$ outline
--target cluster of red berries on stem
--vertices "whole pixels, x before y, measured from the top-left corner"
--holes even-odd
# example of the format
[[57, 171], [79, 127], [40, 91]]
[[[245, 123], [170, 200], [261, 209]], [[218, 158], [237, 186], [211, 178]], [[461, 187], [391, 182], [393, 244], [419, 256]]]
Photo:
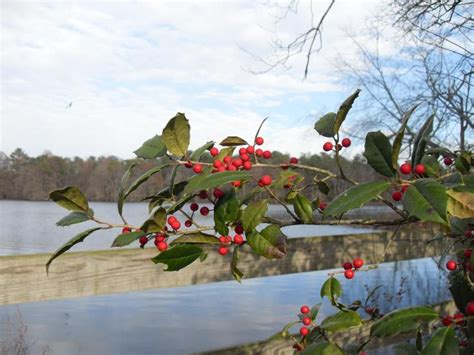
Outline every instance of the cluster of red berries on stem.
[[356, 270], [361, 268], [364, 264], [364, 260], [359, 257], [357, 257], [353, 259], [352, 263], [350, 262], [346, 262], [342, 265], [345, 271], [344, 270], [344, 275], [347, 279], [351, 279], [354, 278]]
[[342, 149], [343, 147], [346, 148], [350, 147], [351, 143], [351, 141], [349, 138], [345, 138], [341, 140], [341, 143], [337, 143], [335, 147], [332, 142], [325, 142], [323, 145], [323, 150], [327, 152], [337, 149], [338, 151]]
[[229, 250], [228, 246], [232, 244], [238, 245], [242, 245], [244, 242], [244, 238], [241, 234], [237, 233], [237, 231], [241, 231], [240, 229], [236, 227], [235, 229], [237, 234], [235, 234], [233, 238], [229, 236], [220, 236], [219, 239], [222, 245], [218, 248], [218, 253], [223, 256], [227, 255], [227, 254]]
[[[417, 176], [421, 176], [420, 177], [424, 175], [426, 171], [426, 167], [422, 164], [417, 164], [414, 169], [412, 169], [412, 165], [410, 163], [406, 162], [407, 163], [403, 163], [400, 167], [400, 172], [404, 175], [408, 175], [413, 173]], [[392, 192], [392, 199], [397, 202], [401, 200], [403, 196], [403, 195], [409, 187], [411, 185], [407, 184], [403, 184], [401, 187], [401, 190]]]
[[299, 318], [301, 318], [301, 322], [302, 322], [304, 326], [300, 328], [300, 335], [304, 337], [308, 335], [310, 331], [311, 330], [307, 327], [312, 325], [313, 321], [309, 315], [310, 311], [311, 311], [309, 307], [305, 305], [303, 305], [300, 309], [300, 311], [303, 316]]

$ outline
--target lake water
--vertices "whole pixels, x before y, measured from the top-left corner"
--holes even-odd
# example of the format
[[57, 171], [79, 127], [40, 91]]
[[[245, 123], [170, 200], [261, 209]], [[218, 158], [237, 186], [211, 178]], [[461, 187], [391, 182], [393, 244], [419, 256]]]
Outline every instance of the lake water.
[[[57, 227], [55, 223], [69, 213], [52, 202], [12, 201], [0, 200], [0, 255], [12, 255], [38, 253], [51, 253], [64, 243], [83, 230], [96, 226], [94, 222], [86, 222], [66, 227]], [[345, 234], [359, 234], [373, 231], [373, 229], [348, 226], [302, 226], [285, 227], [284, 232], [290, 237], [317, 236]], [[72, 251], [87, 250], [95, 250], [108, 249], [116, 236], [120, 233], [119, 228], [94, 234], [87, 238], [85, 242], [75, 245]], [[120, 223], [116, 203], [100, 202], [92, 202], [90, 205], [98, 219], [113, 223]], [[140, 225], [148, 215], [148, 207], [146, 203], [126, 203], [124, 211], [127, 221], [133, 225]], [[198, 214], [194, 217], [197, 222], [203, 225], [212, 225], [212, 213], [205, 217]], [[270, 205], [269, 212], [272, 216], [284, 216], [285, 212], [280, 205]], [[380, 213], [381, 207], [364, 209], [365, 213]], [[184, 207], [189, 212], [189, 206]], [[136, 244], [129, 247], [137, 247]]]
[[[0, 307], [0, 338], [9, 336], [11, 342], [21, 319], [27, 327], [25, 342], [32, 345], [32, 354], [40, 354], [42, 349], [49, 349], [51, 354], [98, 354], [102, 355], [141, 354], [189, 354], [193, 352], [208, 351], [266, 339], [288, 322], [296, 319], [296, 314], [302, 304], [313, 305], [320, 300], [319, 291], [329, 271], [318, 271], [305, 273], [246, 280], [241, 284], [234, 282], [223, 282], [204, 285], [84, 298], [71, 300], [51, 301]], [[396, 307], [424, 304], [434, 304], [450, 299], [445, 272], [440, 272], [431, 258], [382, 264], [378, 269], [359, 274], [352, 280], [341, 279], [344, 291], [341, 301], [349, 303], [358, 298], [364, 301], [368, 289], [383, 285], [376, 294], [376, 302], [384, 313]], [[326, 301], [320, 311], [323, 317], [335, 310]]]

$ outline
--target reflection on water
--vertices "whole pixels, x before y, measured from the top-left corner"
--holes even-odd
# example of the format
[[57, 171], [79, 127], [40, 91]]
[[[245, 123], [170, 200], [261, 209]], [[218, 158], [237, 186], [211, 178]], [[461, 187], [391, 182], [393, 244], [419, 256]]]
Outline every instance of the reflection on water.
[[[24, 323], [28, 326], [28, 337], [39, 350], [48, 345], [52, 354], [186, 354], [193, 352], [206, 351], [265, 339], [278, 330], [286, 323], [294, 319], [301, 304], [313, 304], [319, 301], [319, 290], [329, 271], [318, 271], [305, 273], [246, 280], [241, 284], [234, 282], [225, 282], [185, 287], [56, 301], [43, 302], [0, 307], [0, 338], [6, 334], [7, 319], [14, 320], [17, 309], [21, 312]], [[436, 264], [431, 258], [383, 264], [378, 269], [359, 274], [351, 281], [341, 279], [344, 289], [342, 302], [351, 302], [358, 298], [364, 301], [368, 290], [378, 285], [385, 285], [376, 294], [376, 302], [384, 313], [394, 308], [412, 305], [437, 303], [450, 299], [445, 274], [437, 269]], [[321, 311], [322, 318], [335, 310], [325, 301]]]
[[[12, 255], [38, 253], [50, 253], [54, 251], [72, 237], [85, 229], [96, 226], [92, 221], [66, 227], [58, 227], [54, 224], [68, 213], [64, 210], [51, 202], [11, 201], [0, 201], [0, 251], [0, 255]], [[367, 228], [359, 228], [351, 226], [296, 226], [285, 228], [287, 236], [294, 237], [366, 233], [374, 230]], [[118, 233], [118, 230], [108, 230], [95, 233], [84, 242], [74, 246], [73, 251], [86, 250], [97, 250], [109, 248], [112, 242]], [[91, 207], [99, 219], [110, 222], [120, 223], [116, 203], [92, 202]], [[147, 203], [127, 203], [124, 208], [124, 214], [131, 225], [139, 225], [148, 214]], [[285, 213], [282, 207], [278, 205], [271, 205], [269, 212], [272, 217], [284, 217]], [[205, 218], [198, 214], [195, 217], [197, 222], [203, 225], [212, 225], [212, 214]], [[363, 210], [367, 213], [381, 212], [379, 208], [375, 209], [369, 207]], [[129, 247], [137, 247], [136, 244]]]

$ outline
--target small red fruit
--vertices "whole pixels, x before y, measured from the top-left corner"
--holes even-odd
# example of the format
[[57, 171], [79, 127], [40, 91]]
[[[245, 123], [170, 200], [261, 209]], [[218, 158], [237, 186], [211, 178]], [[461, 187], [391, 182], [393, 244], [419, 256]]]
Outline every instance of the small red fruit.
[[350, 146], [351, 144], [351, 140], [348, 138], [344, 138], [341, 142], [343, 147], [347, 147], [346, 148]]
[[196, 203], [191, 203], [190, 208], [193, 212], [198, 210], [199, 209], [199, 205]]
[[267, 150], [263, 152], [263, 158], [268, 159], [270, 159], [272, 157], [272, 153], [269, 151]]
[[248, 146], [246, 150], [248, 154], [254, 154], [255, 150], [253, 146]]
[[325, 151], [331, 151], [333, 148], [333, 144], [330, 142], [326, 142], [325, 144], [324, 142], [323, 149]]
[[220, 190], [222, 189], [216, 188], [213, 191], [213, 196], [218, 199], [219, 199], [224, 195], [224, 191]]
[[364, 264], [364, 262], [362, 258], [358, 257], [357, 257], [353, 259], [353, 262], [354, 268], [358, 269], [362, 267]]
[[424, 165], [422, 164], [417, 164], [415, 167], [414, 172], [418, 175], [422, 175], [424, 174], [426, 170]]
[[187, 227], [188, 228], [192, 226], [192, 221], [188, 219], [188, 220], [185, 221], [185, 227]]
[[164, 241], [165, 240], [165, 236], [162, 234], [158, 233], [155, 235], [155, 239], [154, 242], [155, 246], [158, 246], [159, 243]]
[[448, 270], [453, 271], [457, 269], [457, 263], [453, 260], [451, 260], [447, 262], [446, 267]]
[[216, 168], [223, 167], [224, 164], [223, 164], [221, 160], [215, 160], [213, 164], [214, 167]]
[[300, 333], [302, 336], [306, 336], [310, 333], [309, 332], [308, 328], [304, 327], [303, 327], [301, 328], [300, 329]]
[[292, 157], [290, 160], [290, 164], [298, 164], [298, 159], [296, 157]]
[[347, 279], [351, 279], [353, 278], [355, 274], [353, 270], [349, 269], [347, 270], [345, 270], [344, 275]]
[[300, 312], [303, 314], [308, 314], [310, 312], [310, 308], [308, 306], [304, 305], [300, 308]]
[[458, 324], [463, 323], [464, 319], [464, 315], [460, 313], [456, 313], [458, 314], [455, 314], [453, 318], [456, 323]]
[[450, 316], [445, 316], [447, 317], [443, 317], [441, 321], [444, 326], [448, 326], [452, 324], [452, 320]]
[[265, 186], [271, 185], [272, 181], [272, 177], [269, 175], [264, 175], [260, 180], [261, 184]]
[[319, 209], [323, 210], [327, 207], [327, 203], [325, 202], [320, 202], [319, 207]]
[[239, 155], [242, 155], [247, 153], [247, 149], [243, 147], [239, 149]]
[[264, 143], [264, 139], [261, 137], [256, 137], [255, 142], [257, 145], [262, 145]]
[[168, 244], [166, 242], [162, 241], [163, 242], [159, 242], [157, 245], [158, 250], [160, 251], [164, 251], [168, 248]]
[[201, 215], [206, 216], [209, 214], [209, 208], [205, 206], [201, 207], [200, 211]]
[[210, 152], [211, 156], [215, 157], [219, 154], [219, 150], [217, 148], [213, 147], [210, 150]]
[[235, 181], [233, 181], [232, 184], [233, 187], [240, 188], [242, 186], [242, 182], [239, 180]]
[[348, 262], [346, 262], [342, 265], [345, 270], [352, 269], [353, 265], [352, 267], [352, 263]]
[[178, 231], [181, 226], [180, 222], [177, 220], [172, 223], [171, 224], [172, 229], [176, 231], [177, 229]]
[[400, 191], [394, 191], [392, 194], [392, 199], [395, 201], [400, 201], [402, 199], [403, 193]]
[[171, 215], [172, 216], [169, 216], [167, 220], [168, 224], [172, 225], [173, 223], [177, 221], [176, 217], [175, 217]]
[[131, 228], [127, 227], [124, 227], [122, 230], [122, 234], [130, 233], [131, 232]]
[[225, 236], [220, 236], [219, 239], [222, 245], [223, 244], [227, 244], [227, 237]]
[[312, 322], [311, 318], [307, 317], [304, 317], [302, 321], [302, 323], [306, 326], [310, 325]]
[[190, 168], [194, 167], [193, 166], [192, 162], [189, 162], [189, 161], [185, 163], [184, 166], [189, 169]]
[[148, 242], [148, 238], [145, 236], [143, 236], [139, 238], [139, 242], [142, 246], [146, 244]]
[[453, 159], [449, 157], [445, 157], [444, 160], [443, 159], [445, 165], [449, 166], [453, 163]]
[[218, 251], [220, 255], [225, 256], [228, 252], [228, 248], [226, 246], [223, 246], [219, 247]]
[[255, 154], [259, 157], [263, 156], [263, 150], [261, 149], [257, 149], [255, 152]]
[[250, 161], [250, 156], [246, 153], [245, 153], [240, 156], [242, 161], [242, 162], [246, 162]]
[[236, 234], [233, 239], [234, 243], [235, 244], [239, 245], [243, 244], [244, 240], [242, 235], [238, 234]]
[[198, 174], [202, 172], [202, 168], [203, 169], [201, 164], [195, 164], [193, 167], [193, 171]]
[[464, 236], [468, 238], [472, 237], [473, 234], [472, 231], [468, 230], [464, 232]]
[[412, 169], [412, 168], [411, 164], [407, 163], [405, 163], [400, 166], [400, 171], [401, 173], [406, 175], [411, 173]]
[[199, 193], [199, 197], [202, 199], [206, 199], [208, 195], [207, 196], [207, 191], [205, 190], [201, 190]]
[[225, 156], [223, 159], [224, 163], [229, 164], [232, 162], [232, 157], [228, 156]]
[[466, 249], [464, 252], [465, 259], [466, 258], [470, 258], [472, 254], [472, 249]]
[[465, 313], [469, 316], [474, 315], [474, 301], [472, 301], [468, 303], [465, 309]]
[[252, 166], [252, 163], [249, 161], [245, 161], [243, 164], [243, 168], [246, 170], [251, 170]]
[[237, 234], [242, 234], [244, 230], [243, 231], [243, 226], [239, 224], [239, 225], [236, 226], [235, 229], [234, 229]]

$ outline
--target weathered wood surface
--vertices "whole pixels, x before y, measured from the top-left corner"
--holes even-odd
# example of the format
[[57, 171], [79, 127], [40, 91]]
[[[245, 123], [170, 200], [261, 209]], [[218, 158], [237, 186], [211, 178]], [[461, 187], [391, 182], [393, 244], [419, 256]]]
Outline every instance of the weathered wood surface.
[[[163, 265], [155, 265], [149, 259], [157, 254], [154, 248], [137, 249], [139, 248], [84, 252], [68, 252], [53, 262], [48, 278], [45, 269], [45, 263], [51, 255], [43, 254], [0, 257], [0, 305], [89, 296], [158, 288], [165, 288], [214, 282], [233, 279], [229, 270], [230, 254], [224, 258], [212, 250], [204, 262], [195, 261], [191, 266], [177, 272], [163, 272]], [[369, 263], [373, 263], [383, 255], [387, 243], [392, 234], [389, 230], [381, 233], [289, 239], [287, 255], [281, 260], [267, 260], [250, 252], [248, 245], [241, 249], [239, 267], [244, 272], [246, 278], [250, 278], [328, 269], [340, 267], [341, 263], [356, 256], [361, 256]], [[440, 255], [445, 245], [438, 241], [427, 244], [434, 235], [431, 231], [406, 230], [394, 239], [384, 261], [405, 260]]]
[[[294, 343], [292, 340], [284, 339], [279, 340], [274, 340], [270, 341], [266, 340], [237, 346], [199, 353], [201, 355], [251, 355], [255, 354], [270, 355], [291, 355], [295, 352], [292, 347]], [[363, 326], [352, 329], [346, 329], [340, 332], [336, 332], [331, 335], [331, 340], [343, 348], [349, 345], [358, 346], [369, 339], [370, 324], [366, 322]], [[393, 337], [382, 339], [372, 339], [366, 347], [366, 350], [377, 349], [391, 345], [401, 343], [413, 338], [416, 336], [416, 332], [412, 332]], [[453, 314], [458, 311], [454, 301], [450, 301], [431, 306], [433, 309], [441, 314]]]

